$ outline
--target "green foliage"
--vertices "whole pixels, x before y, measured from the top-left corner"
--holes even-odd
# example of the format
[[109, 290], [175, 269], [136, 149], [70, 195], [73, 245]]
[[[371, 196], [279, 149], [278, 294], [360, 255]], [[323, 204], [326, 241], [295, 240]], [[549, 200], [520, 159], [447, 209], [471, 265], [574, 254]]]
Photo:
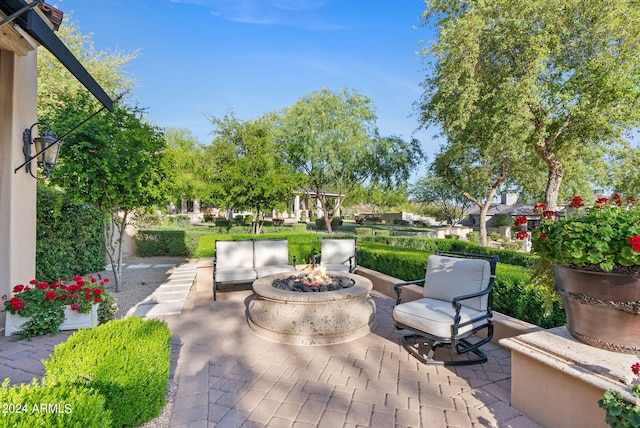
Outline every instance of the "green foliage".
[[372, 242], [358, 243], [358, 265], [372, 269], [403, 280], [408, 280], [423, 279], [425, 276], [427, 256], [424, 252], [405, 248], [391, 247], [387, 245]]
[[512, 225], [512, 223], [509, 215], [507, 214], [497, 214], [493, 216], [493, 227], [497, 227], [508, 226]]
[[112, 294], [105, 290], [101, 296], [101, 301], [97, 311], [98, 319], [98, 324], [104, 324], [114, 319], [118, 309], [117, 305], [117, 301]]
[[85, 204], [75, 203], [66, 193], [40, 184], [38, 188], [37, 199], [36, 254], [36, 277], [49, 282], [62, 278], [68, 279], [77, 274], [84, 274], [103, 270], [106, 262], [106, 255], [102, 232], [102, 219], [97, 209]]
[[555, 222], [546, 221], [532, 232], [533, 251], [542, 258], [560, 266], [575, 266], [580, 267], [596, 265], [604, 271], [610, 271], [619, 266], [635, 266], [640, 265], [640, 252], [635, 252], [629, 241], [631, 237], [640, 235], [640, 207], [636, 206], [632, 207], [618, 206], [613, 203], [605, 205], [597, 205], [588, 209], [583, 213], [564, 218]]
[[7, 407], [0, 418], [0, 426], [16, 428], [39, 428], [60, 427], [71, 428], [108, 427], [112, 426], [111, 410], [105, 409], [105, 398], [94, 390], [70, 385], [56, 385], [40, 386], [35, 378], [30, 384], [24, 384], [16, 386], [9, 386], [9, 380], [7, 377], [0, 387], [0, 403]]
[[445, 239], [454, 240], [458, 240], [461, 238], [458, 235], [454, 234], [446, 234], [445, 237]]
[[361, 236], [369, 235], [373, 235], [373, 229], [368, 227], [358, 227], [354, 229], [355, 234], [360, 237]]
[[478, 244], [480, 243], [480, 232], [478, 232], [472, 231], [474, 232], [469, 232], [467, 235], [468, 240], [471, 242]]
[[169, 374], [170, 340], [171, 334], [165, 322], [154, 320], [144, 321], [136, 316], [120, 320], [116, 320], [92, 329], [79, 330], [66, 341], [55, 348], [49, 360], [44, 362], [46, 373], [43, 379], [44, 386], [65, 388], [69, 386], [88, 388], [105, 397], [105, 408], [111, 411], [113, 427], [136, 426], [157, 416], [165, 403], [165, 396]]
[[[316, 225], [317, 230], [328, 230], [327, 227], [326, 222], [324, 217], [322, 217], [317, 219], [315, 223]], [[341, 218], [339, 217], [334, 217], [331, 221], [331, 228], [332, 230], [336, 230], [339, 226], [341, 226], [343, 222]]]
[[177, 214], [176, 217], [176, 222], [177, 226], [182, 227], [189, 227], [191, 224], [190, 218], [188, 214]]
[[[489, 235], [489, 239], [493, 241], [496, 241], [500, 239], [501, 237], [501, 235], [497, 232], [491, 232]], [[479, 235], [478, 238], [478, 242], [476, 243], [479, 243]]]
[[380, 236], [390, 236], [391, 234], [389, 229], [376, 229], [375, 231], [375, 235]]
[[[598, 402], [598, 406], [606, 411], [605, 421], [611, 428], [636, 428], [640, 427], [640, 406], [624, 400], [621, 393], [617, 391], [605, 391], [602, 398]], [[633, 395], [640, 398], [640, 386], [636, 385], [632, 391]]]
[[431, 171], [424, 176], [418, 179], [411, 189], [412, 194], [416, 200], [425, 206], [430, 205], [436, 209], [435, 217], [439, 219], [445, 219], [449, 225], [453, 225], [458, 223], [466, 216], [466, 212], [472, 203], [461, 191]]
[[292, 224], [291, 226], [293, 234], [294, 233], [298, 233], [305, 232], [307, 229], [307, 224], [305, 223], [299, 223], [295, 224]]
[[139, 230], [136, 235], [135, 239], [138, 255], [143, 257], [162, 256], [160, 255], [173, 256], [188, 256], [188, 250], [185, 242], [187, 234], [185, 230]]
[[30, 342], [33, 337], [43, 335], [52, 335], [58, 333], [60, 325], [65, 321], [64, 309], [59, 305], [51, 305], [47, 308], [40, 308], [38, 312], [30, 319], [23, 324], [20, 331], [14, 333], [14, 336], [20, 339], [26, 339]]

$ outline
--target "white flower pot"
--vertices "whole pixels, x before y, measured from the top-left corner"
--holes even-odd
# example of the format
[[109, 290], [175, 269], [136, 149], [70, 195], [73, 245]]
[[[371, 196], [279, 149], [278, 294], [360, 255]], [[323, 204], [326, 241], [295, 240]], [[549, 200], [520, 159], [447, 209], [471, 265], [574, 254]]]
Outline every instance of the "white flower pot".
[[[99, 304], [93, 304], [89, 313], [84, 314], [71, 310], [68, 306], [64, 308], [65, 319], [58, 329], [60, 330], [75, 330], [80, 328], [93, 327], [97, 326], [98, 318], [97, 311]], [[7, 312], [6, 313], [5, 336], [9, 336], [18, 331], [21, 330], [24, 323], [31, 319], [31, 317], [25, 317]]]

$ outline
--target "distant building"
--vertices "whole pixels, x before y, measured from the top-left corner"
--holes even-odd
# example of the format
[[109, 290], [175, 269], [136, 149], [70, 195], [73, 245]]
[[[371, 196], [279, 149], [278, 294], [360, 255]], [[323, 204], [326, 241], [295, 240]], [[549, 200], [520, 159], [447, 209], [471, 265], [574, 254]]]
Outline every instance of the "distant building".
[[[508, 192], [501, 195], [500, 203], [492, 204], [487, 212], [486, 227], [495, 227], [496, 216], [500, 214], [508, 215], [507, 221], [511, 226], [516, 218], [524, 215], [528, 221], [528, 229], [532, 229], [541, 223], [541, 215], [534, 210], [535, 204], [519, 204], [517, 194]], [[477, 206], [473, 206], [468, 211], [468, 225], [477, 231], [480, 227], [480, 210]]]

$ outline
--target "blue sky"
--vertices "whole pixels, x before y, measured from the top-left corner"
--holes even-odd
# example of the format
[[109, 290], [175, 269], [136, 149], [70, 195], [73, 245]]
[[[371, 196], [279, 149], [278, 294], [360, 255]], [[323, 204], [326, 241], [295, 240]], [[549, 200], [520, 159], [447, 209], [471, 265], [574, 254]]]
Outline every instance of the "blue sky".
[[90, 33], [97, 50], [139, 51], [139, 55], [127, 69], [138, 80], [134, 96], [139, 105], [148, 109], [148, 119], [160, 126], [190, 129], [202, 143], [210, 143], [212, 127], [204, 115], [221, 116], [230, 111], [243, 120], [255, 119], [266, 113], [287, 107], [304, 95], [326, 87], [333, 91], [349, 88], [370, 98], [378, 116], [377, 122], [381, 135], [399, 135], [407, 139], [414, 136], [420, 140], [426, 152], [433, 154], [440, 144], [431, 138], [432, 131], [415, 132], [419, 124], [413, 113], [413, 104], [421, 95], [420, 83], [426, 75], [421, 57], [417, 53], [420, 49], [419, 40], [431, 38], [427, 28], [421, 26], [420, 14], [425, 10], [423, 0], [59, 0], [49, 2], [72, 16], [84, 34]]

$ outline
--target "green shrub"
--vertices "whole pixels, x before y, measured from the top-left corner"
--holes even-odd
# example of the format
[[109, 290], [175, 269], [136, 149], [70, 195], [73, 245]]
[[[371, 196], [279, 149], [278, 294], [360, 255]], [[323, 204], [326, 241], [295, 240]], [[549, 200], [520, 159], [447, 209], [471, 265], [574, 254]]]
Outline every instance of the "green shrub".
[[408, 249], [404, 248], [392, 247], [382, 244], [368, 242], [358, 244], [358, 248], [357, 259], [358, 265], [369, 268], [388, 275], [404, 280], [424, 279], [425, 275], [427, 256], [425, 252]]
[[292, 224], [291, 226], [293, 233], [297, 233], [304, 232], [307, 230], [307, 224], [305, 223], [295, 223], [297, 224]]
[[98, 317], [98, 324], [103, 324], [114, 319], [118, 309], [117, 305], [117, 301], [112, 294], [105, 290], [101, 295], [101, 301], [98, 307], [97, 313]]
[[191, 222], [190, 218], [188, 214], [177, 214], [176, 217], [176, 223], [178, 227], [185, 227], [185, 228], [191, 225]]
[[512, 225], [513, 223], [511, 219], [511, 216], [507, 214], [497, 214], [493, 216], [493, 227], [497, 227], [506, 226]]
[[164, 406], [169, 373], [170, 341], [171, 334], [165, 322], [154, 320], [143, 320], [137, 317], [129, 317], [125, 319], [116, 320], [92, 329], [83, 329], [70, 336], [66, 342], [56, 346], [48, 361], [44, 361], [45, 369], [43, 384], [49, 387], [58, 387], [65, 388], [69, 386], [89, 388], [105, 397], [105, 408], [111, 411], [112, 427], [137, 426], [156, 417]]
[[233, 223], [232, 221], [224, 218], [217, 218], [215, 221], [215, 223], [216, 227], [229, 229], [230, 228], [232, 227]]
[[274, 226], [283, 226], [285, 221], [284, 219], [280, 218], [273, 218], [272, 221]]
[[489, 235], [489, 239], [493, 241], [498, 241], [501, 237], [501, 235], [497, 232], [491, 232]]
[[106, 252], [102, 232], [102, 220], [98, 211], [89, 205], [77, 204], [67, 197], [64, 192], [39, 185], [37, 193], [36, 254], [36, 277], [40, 280], [50, 282], [60, 279], [67, 280], [74, 276], [103, 270], [106, 263]]
[[368, 235], [373, 235], [373, 229], [368, 227], [358, 227], [354, 229], [355, 233], [358, 237]]
[[[325, 219], [324, 217], [319, 217], [315, 222], [316, 226], [318, 230], [327, 230]], [[336, 230], [338, 227], [342, 225], [343, 221], [340, 217], [334, 217], [336, 218], [332, 219], [331, 224], [332, 230]]]
[[458, 235], [454, 234], [446, 234], [445, 237], [445, 239], [454, 240], [458, 240], [461, 238]]
[[68, 428], [107, 427], [112, 426], [111, 410], [105, 409], [105, 398], [94, 390], [67, 385], [60, 385], [40, 386], [35, 379], [29, 384], [14, 386], [9, 386], [9, 379], [5, 379], [0, 388], [0, 402], [3, 406], [3, 411], [0, 417], [0, 426], [5, 427], [19, 428], [62, 427]]
[[478, 244], [480, 243], [480, 232], [478, 232], [472, 231], [474, 232], [469, 232], [467, 235], [468, 240], [471, 242]]
[[188, 250], [185, 241], [186, 231], [183, 229], [175, 230], [139, 230], [136, 235], [135, 239], [138, 255], [143, 257], [162, 256], [188, 256]]

